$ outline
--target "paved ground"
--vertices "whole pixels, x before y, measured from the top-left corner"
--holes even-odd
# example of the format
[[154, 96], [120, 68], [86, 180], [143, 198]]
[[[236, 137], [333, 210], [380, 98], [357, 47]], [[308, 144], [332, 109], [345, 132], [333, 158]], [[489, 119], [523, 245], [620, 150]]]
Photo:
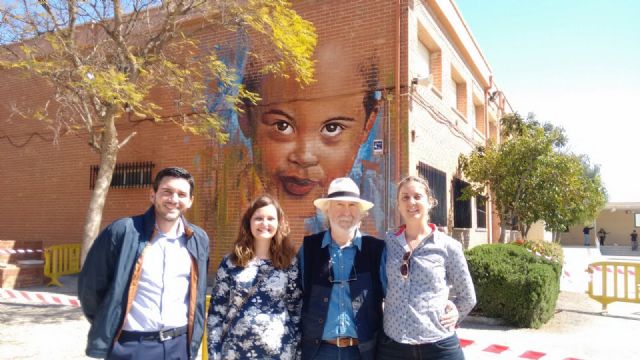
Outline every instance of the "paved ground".
[[[500, 325], [483, 318], [471, 318], [464, 322], [458, 333], [460, 338], [466, 340], [465, 354], [468, 360], [499, 359], [532, 359], [553, 360], [558, 359], [625, 360], [640, 359], [640, 304], [617, 303], [609, 305], [609, 315], [600, 315], [601, 305], [584, 295], [587, 277], [584, 270], [589, 262], [599, 260], [599, 254], [589, 249], [569, 248], [564, 251], [567, 258], [556, 315], [540, 329], [518, 329]], [[69, 306], [22, 304], [0, 298], [0, 359], [59, 359], [70, 360], [87, 359], [83, 356], [88, 325], [79, 308]], [[64, 288], [30, 288], [24, 290], [55, 292], [71, 295], [75, 294], [75, 277], [63, 277]], [[498, 354], [484, 350], [503, 351]]]
[[[84, 347], [89, 326], [79, 307], [52, 305], [37, 305], [26, 302], [22, 303], [0, 299], [0, 359], [4, 360], [23, 359], [58, 359], [63, 360], [88, 359], [84, 355]], [[76, 278], [72, 276], [60, 278], [65, 287], [59, 288], [33, 287], [22, 289], [31, 292], [53, 292], [70, 295], [76, 295]]]
[[0, 301], [0, 359], [53, 359], [67, 360], [86, 359], [83, 355], [88, 325], [82, 314], [81, 310], [77, 307], [64, 307], [55, 305], [45, 306], [14, 304]]
[[[551, 320], [540, 329], [517, 329], [504, 326], [488, 324], [482, 321], [466, 321], [458, 332], [460, 338], [471, 340], [475, 342], [466, 348], [465, 353], [468, 359], [519, 359], [526, 351], [544, 353], [543, 360], [559, 360], [568, 358], [602, 360], [625, 360], [640, 359], [640, 305], [619, 303], [609, 305], [609, 313], [607, 317], [600, 314], [601, 306], [582, 293], [561, 292], [557, 305], [557, 312]], [[492, 345], [500, 345], [510, 348], [503, 353], [499, 354], [482, 351]]]

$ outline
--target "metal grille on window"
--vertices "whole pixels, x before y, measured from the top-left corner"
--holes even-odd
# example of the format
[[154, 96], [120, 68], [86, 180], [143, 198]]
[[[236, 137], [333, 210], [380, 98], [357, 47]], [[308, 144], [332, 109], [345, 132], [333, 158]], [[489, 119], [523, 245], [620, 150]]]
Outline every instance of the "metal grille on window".
[[[112, 188], [120, 189], [125, 188], [138, 188], [147, 187], [152, 184], [152, 173], [155, 166], [154, 162], [133, 162], [131, 163], [122, 163], [116, 164], [110, 186]], [[94, 189], [99, 169], [99, 165], [92, 165], [90, 168], [90, 189]]]
[[446, 173], [430, 166], [424, 163], [420, 162], [417, 167], [418, 172], [420, 176], [427, 180], [431, 188], [433, 194], [438, 203], [431, 211], [430, 216], [430, 221], [438, 226], [447, 226], [447, 207], [446, 194], [447, 188], [446, 177]]
[[476, 204], [477, 224], [477, 228], [486, 228], [486, 201], [486, 197], [481, 195], [477, 195], [479, 196], [476, 196]]
[[454, 179], [453, 183], [454, 191], [454, 228], [472, 228], [472, 224], [471, 199], [461, 200], [460, 197], [463, 193], [463, 189], [470, 185], [466, 182], [459, 179]]

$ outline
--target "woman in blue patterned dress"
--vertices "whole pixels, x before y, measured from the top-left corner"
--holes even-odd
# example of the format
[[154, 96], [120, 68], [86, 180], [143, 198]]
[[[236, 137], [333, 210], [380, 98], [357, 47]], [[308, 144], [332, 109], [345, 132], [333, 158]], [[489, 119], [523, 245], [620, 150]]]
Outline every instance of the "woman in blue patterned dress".
[[471, 311], [476, 301], [474, 288], [460, 242], [437, 230], [434, 224], [429, 223], [429, 212], [436, 202], [432, 195], [427, 181], [419, 177], [409, 176], [398, 183], [398, 209], [405, 223], [398, 231], [388, 233], [385, 239], [387, 253], [385, 269], [387, 277], [387, 288], [383, 318], [383, 332], [378, 343], [377, 360], [403, 359], [464, 360], [464, 355], [455, 332], [454, 323], [449, 324], [440, 320], [446, 310], [451, 291], [455, 296], [452, 300], [459, 312], [458, 323]]
[[297, 355], [300, 338], [299, 324], [302, 294], [299, 279], [295, 248], [288, 235], [289, 229], [283, 212], [277, 201], [269, 195], [262, 195], [253, 202], [242, 217], [240, 228], [232, 253], [224, 257], [217, 272], [215, 283], [213, 287], [207, 323], [209, 357], [214, 360], [255, 359], [294, 359]]

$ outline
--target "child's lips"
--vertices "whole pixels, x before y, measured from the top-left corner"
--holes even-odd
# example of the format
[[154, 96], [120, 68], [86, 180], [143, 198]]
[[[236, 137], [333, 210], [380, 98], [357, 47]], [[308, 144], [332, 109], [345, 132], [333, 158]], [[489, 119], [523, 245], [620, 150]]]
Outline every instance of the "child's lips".
[[301, 196], [305, 195], [312, 191], [315, 187], [319, 185], [319, 182], [308, 179], [304, 179], [296, 177], [288, 176], [281, 176], [280, 180], [285, 190], [292, 195]]

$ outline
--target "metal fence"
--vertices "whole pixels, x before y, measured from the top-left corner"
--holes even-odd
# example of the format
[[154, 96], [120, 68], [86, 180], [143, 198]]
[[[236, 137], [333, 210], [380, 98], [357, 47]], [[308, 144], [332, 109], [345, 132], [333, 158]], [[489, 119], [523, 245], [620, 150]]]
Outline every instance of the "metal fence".
[[[112, 188], [136, 188], [147, 187], [152, 184], [152, 173], [155, 166], [154, 162], [133, 162], [129, 163], [122, 163], [116, 164], [112, 179], [110, 186]], [[99, 169], [99, 165], [92, 165], [90, 168], [90, 189], [94, 189]]]
[[420, 176], [427, 180], [431, 188], [433, 194], [438, 203], [431, 211], [430, 217], [430, 221], [438, 226], [447, 226], [447, 190], [446, 173], [419, 161], [417, 169]]
[[587, 292], [588, 296], [602, 304], [602, 311], [606, 313], [608, 304], [615, 302], [621, 302], [640, 303], [640, 263], [634, 262], [625, 262], [603, 261], [590, 264], [586, 271], [590, 274], [590, 278]]

